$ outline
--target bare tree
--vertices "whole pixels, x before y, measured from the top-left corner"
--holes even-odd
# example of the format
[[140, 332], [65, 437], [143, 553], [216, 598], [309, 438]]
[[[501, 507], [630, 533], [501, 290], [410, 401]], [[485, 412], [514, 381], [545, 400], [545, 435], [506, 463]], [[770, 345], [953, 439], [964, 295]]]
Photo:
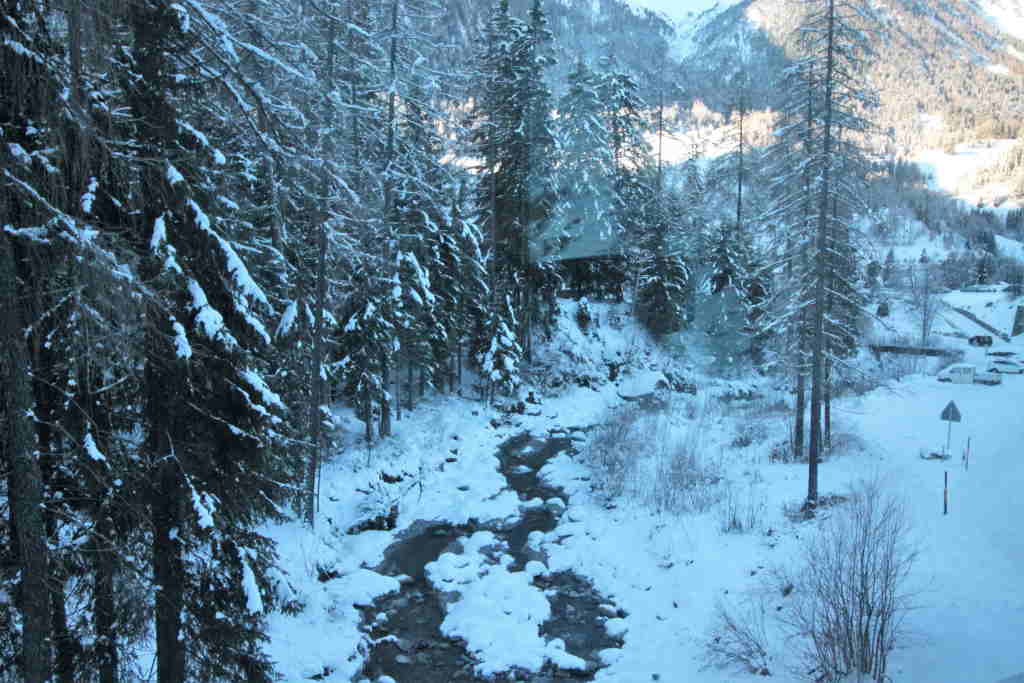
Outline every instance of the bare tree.
[[932, 330], [941, 302], [937, 286], [937, 279], [934, 275], [929, 264], [922, 263], [908, 269], [907, 278], [911, 306], [915, 312], [920, 334], [920, 346], [926, 346]]
[[907, 636], [903, 621], [912, 604], [913, 594], [909, 589], [908, 578], [918, 554], [910, 539], [910, 523], [904, 504], [893, 495], [885, 492], [875, 479], [861, 484], [853, 491], [850, 502], [822, 523], [820, 534], [813, 536], [804, 544], [800, 568], [794, 576], [783, 577], [785, 583], [794, 586], [792, 604], [779, 616], [798, 641], [805, 672], [810, 670], [817, 681], [835, 681], [849, 674], [867, 675], [874, 681], [885, 680], [888, 655]]

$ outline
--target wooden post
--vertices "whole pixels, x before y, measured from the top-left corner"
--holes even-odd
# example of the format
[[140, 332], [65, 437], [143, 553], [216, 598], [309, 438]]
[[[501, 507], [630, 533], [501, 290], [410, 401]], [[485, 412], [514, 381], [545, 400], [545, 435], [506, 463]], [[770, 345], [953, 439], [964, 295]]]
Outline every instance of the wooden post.
[[944, 484], [943, 507], [943, 514], [948, 516], [948, 471], [945, 471], [944, 476]]

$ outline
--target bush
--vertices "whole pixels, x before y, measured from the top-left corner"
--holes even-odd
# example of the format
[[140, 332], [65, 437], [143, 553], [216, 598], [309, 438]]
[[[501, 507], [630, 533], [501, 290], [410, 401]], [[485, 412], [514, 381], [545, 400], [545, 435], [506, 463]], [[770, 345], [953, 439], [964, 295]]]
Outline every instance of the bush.
[[766, 614], [763, 596], [758, 598], [748, 598], [738, 608], [719, 601], [716, 605], [715, 622], [705, 643], [705, 658], [708, 664], [719, 667], [738, 666], [748, 673], [766, 676], [771, 675], [768, 665], [770, 658], [768, 654], [765, 624]]
[[658, 511], [677, 513], [702, 513], [712, 508], [722, 497], [723, 493], [720, 486], [722, 479], [720, 467], [713, 463], [706, 462], [697, 454], [694, 440], [688, 439], [681, 442], [666, 442], [657, 457], [657, 465], [651, 492], [651, 502]]
[[[690, 397], [682, 397], [667, 411], [644, 410], [640, 402], [632, 402], [612, 412], [607, 421], [592, 434], [585, 450], [585, 458], [593, 471], [592, 488], [609, 497], [625, 496], [661, 511], [679, 514], [709, 511], [722, 497], [722, 476], [720, 464], [705, 458], [701, 451], [701, 440], [706, 428], [706, 414], [695, 406]], [[694, 421], [681, 429], [677, 417], [688, 411], [694, 415]]]
[[[703, 453], [702, 442], [706, 429], [707, 413], [703, 410], [695, 410], [695, 418], [683, 432], [674, 427], [668, 415], [660, 415], [654, 420], [652, 429], [646, 432], [654, 465], [648, 491], [648, 501], [656, 510], [677, 514], [706, 512], [719, 502], [723, 494], [721, 484], [723, 480], [720, 464], [706, 458]], [[684, 405], [690, 405], [693, 401], [684, 401]]]
[[791, 437], [787, 437], [774, 443], [770, 449], [768, 458], [770, 463], [780, 463], [785, 464], [798, 463], [807, 463], [807, 458], [806, 449], [802, 449], [801, 455], [798, 460], [794, 452], [794, 444]]
[[593, 320], [593, 315], [589, 307], [589, 303], [587, 297], [582, 297], [579, 301], [575, 316], [576, 321], [579, 328], [583, 333], [587, 332]]
[[730, 444], [734, 448], [744, 448], [764, 442], [768, 438], [767, 426], [761, 421], [748, 420], [740, 423]]
[[634, 446], [642, 436], [637, 424], [641, 417], [639, 409], [635, 405], [630, 404], [613, 413], [608, 422], [602, 424], [589, 441], [586, 453], [589, 463], [596, 473], [594, 487], [610, 497], [616, 497], [624, 493], [628, 482], [633, 479], [638, 458]]
[[745, 498], [741, 497], [731, 484], [725, 487], [719, 512], [719, 529], [724, 533], [745, 533], [760, 529], [765, 505], [763, 499], [756, 497], [754, 487], [750, 487]]
[[779, 615], [798, 641], [805, 671], [810, 669], [818, 681], [836, 681], [848, 675], [864, 675], [875, 681], [885, 681], [888, 655], [907, 636], [902, 624], [913, 599], [907, 588], [908, 577], [918, 554], [909, 539], [910, 527], [906, 510], [898, 499], [882, 491], [877, 481], [861, 484], [852, 494], [848, 502], [822, 522], [820, 532], [804, 543], [799, 572], [783, 581], [794, 586], [792, 605]]

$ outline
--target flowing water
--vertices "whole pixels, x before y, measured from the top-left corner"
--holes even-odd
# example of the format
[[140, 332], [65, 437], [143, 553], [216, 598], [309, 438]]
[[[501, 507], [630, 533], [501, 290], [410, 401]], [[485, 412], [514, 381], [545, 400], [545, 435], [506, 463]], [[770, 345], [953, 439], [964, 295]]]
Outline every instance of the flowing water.
[[[538, 498], [550, 503], [524, 509], [518, 522], [508, 526], [470, 524], [459, 526], [418, 521], [386, 552], [384, 561], [377, 570], [388, 575], [410, 577], [398, 593], [383, 597], [365, 612], [365, 625], [375, 642], [362, 672], [372, 682], [385, 675], [400, 683], [455, 683], [494, 680], [476, 676], [475, 663], [460, 640], [445, 637], [439, 629], [445, 615], [443, 603], [425, 577], [423, 568], [446, 551], [459, 552], [458, 540], [480, 530], [490, 531], [508, 544], [506, 552], [514, 558], [511, 571], [520, 571], [530, 559], [543, 559], [527, 545], [531, 532], [550, 532], [557, 527], [559, 515], [554, 499], [567, 502], [562, 490], [544, 484], [537, 475], [541, 467], [553, 456], [572, 449], [572, 439], [556, 435], [542, 440], [525, 433], [508, 440], [499, 447], [500, 470], [523, 502]], [[544, 637], [564, 639], [567, 651], [589, 662], [588, 671], [562, 671], [548, 665], [540, 673], [510, 672], [496, 680], [543, 682], [593, 679], [601, 649], [621, 646], [621, 642], [607, 635], [602, 624], [612, 609], [589, 582], [569, 571], [536, 578], [534, 584], [549, 592], [552, 617], [540, 627]]]

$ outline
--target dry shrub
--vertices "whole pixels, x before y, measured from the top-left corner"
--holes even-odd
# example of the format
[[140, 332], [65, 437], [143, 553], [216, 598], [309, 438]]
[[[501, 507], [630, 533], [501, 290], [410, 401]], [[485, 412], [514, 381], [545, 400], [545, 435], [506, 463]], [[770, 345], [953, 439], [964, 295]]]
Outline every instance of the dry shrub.
[[[721, 498], [720, 484], [722, 477], [720, 464], [703, 457], [701, 440], [705, 430], [706, 412], [688, 397], [673, 398], [668, 410], [651, 412], [634, 402], [612, 411], [607, 421], [591, 435], [584, 457], [594, 472], [592, 487], [610, 497], [626, 496], [649, 505], [660, 511], [675, 513], [700, 513], [711, 509]], [[681, 414], [689, 414], [686, 408], [693, 408], [695, 419], [685, 424], [680, 423]]]
[[730, 444], [733, 448], [745, 448], [755, 444], [763, 443], [768, 437], [768, 430], [766, 425], [763, 421], [757, 420], [744, 420], [738, 424], [735, 434]]
[[707, 461], [698, 454], [687, 441], [667, 445], [658, 456], [656, 471], [650, 492], [650, 502], [656, 510], [663, 512], [680, 513], [704, 513], [721, 500], [723, 494], [721, 485], [722, 479], [721, 468], [715, 463]]
[[761, 528], [765, 506], [764, 499], [756, 495], [756, 491], [753, 486], [749, 487], [745, 497], [741, 496], [734, 485], [730, 484], [725, 486], [719, 509], [719, 529], [724, 533], [748, 533]]
[[601, 425], [590, 438], [585, 452], [588, 462], [594, 471], [593, 487], [611, 497], [617, 497], [624, 493], [628, 484], [635, 476], [638, 459], [636, 444], [646, 442], [639, 424], [642, 417], [640, 409], [632, 403], [611, 413], [608, 421]]
[[702, 513], [712, 508], [723, 496], [720, 484], [723, 480], [721, 464], [704, 457], [702, 439], [705, 432], [707, 413], [702, 411], [697, 414], [696, 420], [683, 431], [673, 427], [667, 416], [660, 416], [656, 421], [654, 430], [649, 434], [655, 438], [648, 441], [654, 461], [653, 476], [648, 492], [648, 502], [658, 511], [676, 513]]
[[910, 524], [905, 507], [899, 499], [883, 490], [877, 481], [863, 483], [853, 491], [848, 504], [837, 507], [821, 524], [820, 532], [804, 543], [799, 571], [783, 579], [794, 586], [791, 605], [779, 615], [797, 642], [803, 672], [810, 672], [813, 680], [825, 682], [837, 681], [848, 675], [861, 675], [876, 681], [885, 681], [889, 653], [907, 637], [904, 621], [913, 597], [908, 588], [908, 577], [918, 554], [910, 540]]
[[766, 628], [766, 611], [763, 595], [746, 597], [738, 606], [728, 604], [721, 600], [716, 603], [715, 620], [705, 643], [705, 660], [709, 666], [726, 667], [739, 667], [748, 673], [766, 676], [770, 675]]

